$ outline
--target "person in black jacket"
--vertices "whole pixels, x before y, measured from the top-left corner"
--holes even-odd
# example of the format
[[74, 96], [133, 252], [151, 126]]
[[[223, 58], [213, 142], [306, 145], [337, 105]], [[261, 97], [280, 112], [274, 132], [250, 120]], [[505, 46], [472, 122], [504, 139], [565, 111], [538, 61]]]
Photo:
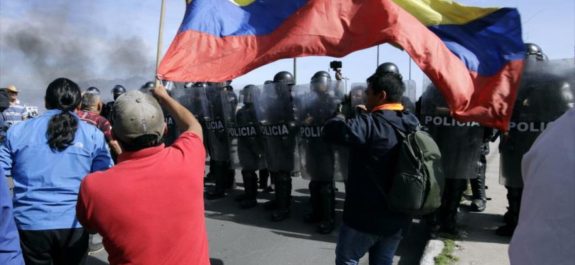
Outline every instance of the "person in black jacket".
[[350, 148], [348, 178], [346, 184], [346, 195], [343, 216], [343, 224], [340, 229], [336, 251], [336, 264], [357, 264], [359, 260], [365, 253], [369, 252], [370, 264], [391, 264], [396, 250], [403, 236], [406, 232], [412, 220], [411, 216], [391, 211], [387, 208], [385, 198], [379, 189], [387, 189], [398, 160], [399, 140], [393, 126], [405, 132], [415, 129], [419, 124], [417, 117], [410, 112], [405, 110], [400, 102], [405, 89], [403, 82], [398, 74], [389, 72], [375, 74], [367, 79], [368, 87], [366, 91], [367, 102], [356, 115], [346, 120], [343, 115], [339, 114], [324, 125], [323, 136], [329, 142], [346, 145]]

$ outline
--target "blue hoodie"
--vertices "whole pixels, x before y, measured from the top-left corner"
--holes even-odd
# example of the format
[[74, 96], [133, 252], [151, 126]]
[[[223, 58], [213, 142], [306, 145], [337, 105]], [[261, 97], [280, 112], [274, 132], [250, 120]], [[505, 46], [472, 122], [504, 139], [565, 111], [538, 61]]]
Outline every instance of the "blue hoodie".
[[3, 170], [0, 166], [0, 264], [5, 265], [23, 265], [24, 263], [20, 246], [19, 237], [12, 211], [12, 202], [6, 178]]

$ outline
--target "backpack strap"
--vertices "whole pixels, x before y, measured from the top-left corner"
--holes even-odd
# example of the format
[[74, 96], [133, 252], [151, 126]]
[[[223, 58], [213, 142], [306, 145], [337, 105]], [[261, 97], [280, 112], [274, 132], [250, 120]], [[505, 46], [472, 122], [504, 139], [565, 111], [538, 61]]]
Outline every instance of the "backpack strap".
[[[372, 181], [375, 186], [386, 199], [387, 197], [387, 193], [383, 187], [379, 185], [379, 183], [375, 177], [374, 175], [375, 171], [375, 170], [372, 166], [373, 160], [370, 153], [368, 160], [369, 161], [366, 166], [369, 172], [367, 174]], [[398, 137], [398, 143], [399, 143], [408, 135], [399, 128], [384, 117], [383, 120], [389, 124], [392, 128]], [[370, 136], [369, 140], [370, 146], [371, 144], [371, 140], [372, 138]], [[386, 205], [388, 208], [389, 210], [389, 205]], [[403, 119], [402, 122], [403, 124]]]

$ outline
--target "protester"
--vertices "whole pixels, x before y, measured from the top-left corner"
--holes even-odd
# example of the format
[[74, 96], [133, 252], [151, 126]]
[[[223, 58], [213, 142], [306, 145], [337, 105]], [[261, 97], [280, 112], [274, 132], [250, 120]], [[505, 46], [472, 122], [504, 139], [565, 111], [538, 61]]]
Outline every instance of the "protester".
[[12, 201], [11, 197], [4, 172], [0, 166], [0, 264], [7, 265], [23, 265], [24, 263], [20, 246], [18, 231], [14, 221], [12, 210]]
[[[99, 114], [103, 109], [103, 105], [98, 94], [92, 93], [84, 93], [82, 96], [82, 101], [79, 108], [76, 112], [80, 119], [92, 125], [96, 126], [99, 130], [103, 132], [109, 147], [110, 147], [112, 158], [115, 163], [117, 160], [117, 156], [121, 153], [121, 149], [117, 141], [112, 137], [112, 127], [110, 123], [106, 118]], [[101, 237], [97, 235], [91, 234], [89, 241], [89, 255], [97, 252], [103, 250], [103, 245], [101, 241]]]
[[[109, 264], [166, 264], [175, 265], [180, 264], [209, 265], [208, 245], [204, 212], [203, 187], [203, 176], [205, 168], [205, 151], [202, 141], [202, 129], [200, 124], [188, 110], [170, 97], [164, 87], [160, 86], [152, 90], [153, 95], [157, 98], [160, 104], [152, 97], [139, 91], [130, 91], [118, 98], [113, 108], [114, 120], [113, 132], [125, 152], [120, 155], [118, 165], [108, 171], [91, 174], [83, 181], [77, 205], [78, 218], [89, 230], [100, 233], [104, 238], [104, 245], [109, 255]], [[167, 149], [161, 141], [165, 126], [161, 105], [172, 115], [183, 134]]]
[[95, 87], [91, 86], [93, 87], [89, 87], [86, 91], [86, 93], [90, 93], [98, 95], [100, 95], [100, 93], [101, 93], [99, 88]]
[[8, 108], [10, 107], [10, 102], [8, 93], [7, 88], [0, 88], [0, 144], [5, 138], [5, 136], [8, 129], [8, 124], [5, 123], [6, 119], [3, 112]]
[[8, 108], [3, 111], [4, 125], [8, 128], [15, 124], [19, 123], [25, 120], [27, 115], [26, 107], [22, 105], [18, 98], [19, 90], [13, 85], [9, 85], [6, 90], [7, 90], [10, 104]]
[[324, 127], [323, 132], [325, 140], [338, 144], [343, 144], [350, 147], [350, 155], [348, 177], [346, 184], [346, 196], [343, 215], [343, 224], [340, 229], [336, 250], [336, 264], [341, 265], [358, 264], [360, 258], [369, 251], [370, 264], [392, 264], [394, 254], [411, 221], [412, 217], [400, 213], [392, 212], [387, 209], [384, 195], [380, 192], [380, 188], [385, 190], [393, 173], [395, 162], [397, 161], [399, 140], [393, 127], [403, 131], [414, 130], [419, 124], [417, 118], [409, 112], [405, 111], [400, 102], [405, 89], [400, 77], [396, 73], [387, 72], [373, 75], [368, 79], [367, 98], [367, 103], [363, 110], [353, 117], [347, 120], [340, 114], [328, 121]]
[[14, 125], [8, 132], [0, 153], [0, 163], [6, 171], [11, 171], [14, 182], [14, 214], [19, 233], [25, 261], [27, 265], [42, 264], [83, 264], [87, 256], [88, 232], [77, 222], [75, 207], [81, 180], [90, 172], [108, 169], [113, 165], [103, 134], [95, 127], [83, 122], [73, 113], [81, 101], [81, 93], [77, 84], [67, 78], [59, 78], [50, 83], [45, 93], [46, 112], [36, 118]]
[[112, 127], [109, 121], [104, 117], [98, 114], [101, 112], [103, 104], [102, 103], [99, 95], [91, 93], [84, 93], [82, 96], [82, 101], [79, 109], [76, 110], [76, 113], [80, 119], [90, 124], [95, 126], [103, 132], [107, 142], [113, 154], [114, 158], [121, 153], [121, 149], [119, 145], [112, 135]]
[[575, 259], [575, 237], [575, 209], [574, 205], [575, 197], [573, 190], [575, 186], [575, 129], [575, 109], [571, 109], [546, 129], [537, 139], [529, 151], [523, 156], [522, 165], [523, 182], [524, 184], [519, 221], [509, 247], [510, 261], [512, 265], [559, 264], [572, 264]]

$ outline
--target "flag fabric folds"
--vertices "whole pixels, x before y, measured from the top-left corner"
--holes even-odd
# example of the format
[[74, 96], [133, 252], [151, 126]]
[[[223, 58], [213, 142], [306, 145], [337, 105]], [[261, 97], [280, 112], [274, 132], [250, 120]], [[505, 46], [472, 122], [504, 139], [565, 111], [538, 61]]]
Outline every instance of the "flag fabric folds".
[[[390, 43], [402, 47], [441, 91], [449, 104], [452, 115], [460, 121], [476, 121], [486, 126], [507, 130], [523, 65], [524, 51], [519, 13], [514, 8], [483, 8], [462, 6], [450, 0], [300, 0], [265, 1], [261, 0], [193, 0], [188, 2], [185, 16], [179, 31], [162, 61], [158, 73], [160, 79], [176, 81], [219, 81], [232, 79], [258, 67], [279, 59], [313, 55], [323, 55], [341, 57], [355, 51], [383, 43]], [[366, 77], [373, 71], [366, 68]]]

